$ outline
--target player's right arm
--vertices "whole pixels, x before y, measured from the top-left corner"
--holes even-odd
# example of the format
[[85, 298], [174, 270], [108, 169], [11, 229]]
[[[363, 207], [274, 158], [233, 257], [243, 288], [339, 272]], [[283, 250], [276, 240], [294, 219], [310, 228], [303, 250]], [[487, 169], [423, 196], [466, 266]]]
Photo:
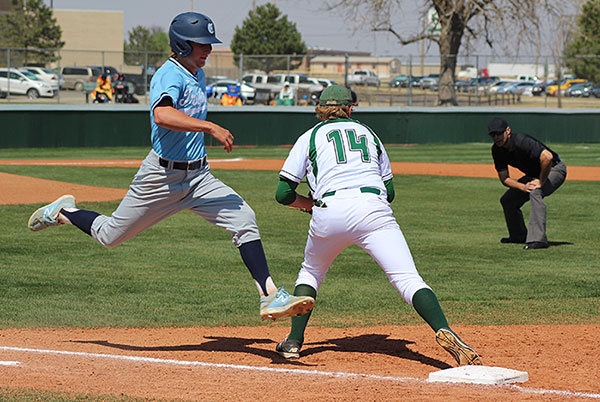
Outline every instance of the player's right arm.
[[224, 145], [227, 152], [231, 152], [234, 138], [232, 134], [228, 130], [223, 128], [218, 125], [211, 122], [194, 118], [189, 116], [173, 107], [173, 102], [170, 97], [165, 97], [154, 107], [154, 122], [158, 125], [165, 128], [176, 131], [185, 131], [204, 132], [209, 134]]
[[306, 197], [297, 193], [296, 189], [299, 184], [280, 175], [280, 180], [277, 187], [276, 194], [276, 199], [279, 203], [290, 207], [307, 211], [312, 211], [313, 202], [312, 198]]
[[313, 199], [299, 194], [295, 190], [303, 177], [305, 177], [307, 170], [306, 166], [308, 162], [308, 140], [310, 137], [305, 132], [296, 142], [292, 148], [282, 168], [275, 196], [277, 202], [291, 207], [311, 212], [313, 205]]

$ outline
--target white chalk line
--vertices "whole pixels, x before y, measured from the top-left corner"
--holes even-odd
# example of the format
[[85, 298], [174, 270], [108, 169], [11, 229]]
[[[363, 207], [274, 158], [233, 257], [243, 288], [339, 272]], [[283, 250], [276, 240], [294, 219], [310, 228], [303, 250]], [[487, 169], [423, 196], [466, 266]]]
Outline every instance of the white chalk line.
[[17, 366], [21, 365], [21, 362], [15, 361], [0, 361], [0, 366]]
[[[297, 369], [278, 368], [259, 366], [239, 365], [219, 363], [211, 363], [196, 361], [183, 361], [179, 360], [123, 355], [105, 354], [57, 350], [24, 348], [18, 347], [0, 346], [0, 350], [45, 354], [64, 355], [87, 357], [102, 358], [149, 363], [168, 364], [182, 366], [191, 366], [215, 368], [224, 368], [238, 370], [257, 371], [298, 375], [302, 374], [329, 377], [367, 379], [384, 381], [429, 383], [429, 381], [418, 378], [408, 377], [385, 376], [370, 374]], [[525, 393], [536, 394], [548, 394], [574, 397], [584, 397], [596, 399], [600, 399], [600, 393], [591, 393], [562, 390], [555, 390], [523, 387], [516, 385], [506, 384], [497, 386]]]
[[[69, 162], [65, 161], [63, 162], [42, 162], [30, 161], [25, 164], [29, 166], [115, 166], [124, 165], [139, 166], [143, 160], [125, 160], [123, 161], [79, 161]], [[216, 163], [237, 162], [244, 161], [246, 158], [234, 158], [232, 159], [212, 159], [208, 160], [209, 165], [212, 162]], [[12, 162], [2, 163], [2, 165], [15, 166], [24, 166], [23, 162], [18, 161], [16, 162]]]

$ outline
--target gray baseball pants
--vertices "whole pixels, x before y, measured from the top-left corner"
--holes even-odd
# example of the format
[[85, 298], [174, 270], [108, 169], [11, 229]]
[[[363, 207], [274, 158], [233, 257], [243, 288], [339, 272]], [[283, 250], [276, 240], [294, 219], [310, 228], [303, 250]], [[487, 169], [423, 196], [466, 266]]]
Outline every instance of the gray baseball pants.
[[164, 219], [180, 211], [188, 209], [199, 215], [209, 222], [225, 229], [231, 233], [233, 243], [237, 247], [248, 242], [260, 239], [254, 211], [235, 191], [213, 176], [207, 166], [197, 170], [190, 171], [170, 169], [160, 166], [157, 153], [151, 150], [135, 176], [128, 191], [118, 207], [111, 216], [100, 215], [93, 221], [91, 232], [92, 237], [104, 246], [111, 247], [121, 244]]
[[[546, 218], [547, 216], [544, 198], [550, 195], [564, 183], [567, 171], [564, 163], [560, 162], [551, 168], [547, 180], [540, 189], [536, 189], [530, 192], [526, 192], [511, 188], [506, 191], [500, 200], [504, 211], [505, 218], [509, 233], [510, 238], [514, 240], [523, 240], [528, 243], [533, 242], [542, 242], [547, 243], [546, 230]], [[521, 208], [526, 201], [530, 201], [531, 207], [529, 222], [529, 230], [525, 225]], [[517, 180], [522, 183], [526, 183], [536, 178], [526, 175]]]

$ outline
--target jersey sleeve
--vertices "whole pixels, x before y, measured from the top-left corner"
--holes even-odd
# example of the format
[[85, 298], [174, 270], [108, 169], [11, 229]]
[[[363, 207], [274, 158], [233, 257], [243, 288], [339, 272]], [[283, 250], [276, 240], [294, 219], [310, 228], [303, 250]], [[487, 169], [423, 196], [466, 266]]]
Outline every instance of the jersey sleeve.
[[503, 154], [502, 155], [500, 151], [496, 145], [492, 146], [492, 156], [494, 161], [494, 165], [497, 172], [503, 171], [504, 170], [508, 170], [508, 164]]
[[288, 179], [294, 182], [299, 183], [306, 176], [309, 157], [309, 150], [310, 132], [307, 132], [300, 136], [292, 148], [280, 172], [280, 176]]
[[[174, 70], [168, 70], [158, 76], [153, 78], [153, 81], [151, 86], [150, 95], [151, 111], [166, 97], [170, 97], [175, 108], [181, 97], [181, 93], [182, 83]], [[156, 78], [156, 82], [154, 82], [154, 78]]]
[[390, 161], [386, 151], [382, 143], [380, 141], [378, 145], [379, 145], [381, 152], [379, 156], [379, 164], [381, 177], [384, 182], [389, 180], [393, 178], [392, 170]]

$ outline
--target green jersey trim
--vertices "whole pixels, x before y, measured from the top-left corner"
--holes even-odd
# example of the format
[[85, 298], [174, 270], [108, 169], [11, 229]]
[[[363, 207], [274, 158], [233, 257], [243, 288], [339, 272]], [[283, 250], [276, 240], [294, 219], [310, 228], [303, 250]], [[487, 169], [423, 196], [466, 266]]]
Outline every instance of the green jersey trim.
[[315, 181], [315, 185], [317, 181], [318, 167], [316, 161], [317, 156], [316, 145], [316, 134], [319, 129], [326, 124], [331, 123], [342, 121], [353, 121], [349, 119], [337, 119], [335, 120], [330, 120], [324, 121], [316, 125], [313, 129], [311, 133], [309, 149], [309, 159], [311, 163], [313, 170], [313, 174]]

